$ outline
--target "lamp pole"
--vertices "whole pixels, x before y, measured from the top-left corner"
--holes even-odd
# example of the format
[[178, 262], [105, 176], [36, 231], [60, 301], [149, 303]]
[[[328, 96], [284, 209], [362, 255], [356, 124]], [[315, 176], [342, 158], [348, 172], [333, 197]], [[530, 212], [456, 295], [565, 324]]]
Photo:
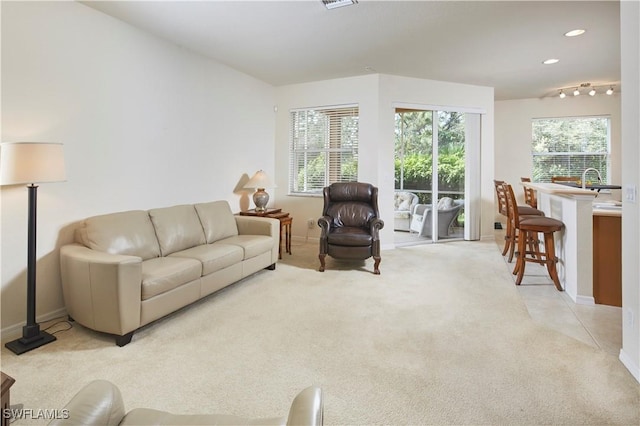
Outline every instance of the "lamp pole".
[[27, 263], [27, 322], [23, 329], [23, 334], [22, 338], [6, 343], [6, 347], [18, 355], [34, 349], [56, 340], [56, 337], [44, 331], [41, 331], [39, 325], [36, 321], [36, 243], [37, 199], [37, 185], [31, 184], [28, 187], [28, 240]]

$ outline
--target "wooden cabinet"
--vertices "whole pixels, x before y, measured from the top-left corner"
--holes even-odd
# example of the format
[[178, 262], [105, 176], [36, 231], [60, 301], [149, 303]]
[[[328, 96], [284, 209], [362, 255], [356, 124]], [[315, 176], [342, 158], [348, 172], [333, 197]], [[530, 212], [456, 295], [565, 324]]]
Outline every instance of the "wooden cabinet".
[[593, 214], [593, 295], [596, 303], [621, 307], [622, 303], [621, 242], [621, 215], [603, 215]]

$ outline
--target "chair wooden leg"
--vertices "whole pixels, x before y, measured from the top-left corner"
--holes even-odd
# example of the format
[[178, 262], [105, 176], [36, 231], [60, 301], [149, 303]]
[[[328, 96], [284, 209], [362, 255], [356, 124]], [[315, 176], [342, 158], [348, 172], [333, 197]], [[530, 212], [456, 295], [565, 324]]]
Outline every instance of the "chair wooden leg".
[[545, 247], [545, 259], [548, 272], [554, 283], [558, 291], [562, 291], [564, 290], [560, 284], [556, 266], [557, 260], [555, 254], [555, 250], [553, 233], [544, 233]]
[[319, 270], [320, 272], [324, 272], [325, 268], [325, 260], [326, 254], [319, 254], [320, 266]]
[[505, 238], [505, 242], [502, 254], [504, 256], [506, 255], [512, 243], [511, 240], [511, 228], [510, 221], [507, 221], [505, 235], [504, 240]]
[[517, 258], [516, 266], [513, 273], [517, 273], [516, 281], [516, 285], [520, 285], [523, 278], [525, 268], [526, 258], [526, 241], [528, 237], [528, 233], [526, 231], [524, 232], [521, 231], [518, 240], [518, 248], [519, 254]]
[[374, 256], [374, 274], [379, 275], [380, 273], [379, 269], [379, 265], [381, 261], [381, 257], [379, 256]]

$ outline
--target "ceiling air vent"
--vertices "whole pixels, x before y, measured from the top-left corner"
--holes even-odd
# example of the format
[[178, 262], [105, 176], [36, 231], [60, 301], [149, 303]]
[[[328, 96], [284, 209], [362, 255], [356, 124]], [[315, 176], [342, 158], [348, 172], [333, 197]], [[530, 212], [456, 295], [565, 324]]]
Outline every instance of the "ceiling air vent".
[[333, 9], [345, 6], [354, 5], [352, 4], [357, 4], [357, 0], [322, 0], [322, 2], [328, 10], [329, 9]]

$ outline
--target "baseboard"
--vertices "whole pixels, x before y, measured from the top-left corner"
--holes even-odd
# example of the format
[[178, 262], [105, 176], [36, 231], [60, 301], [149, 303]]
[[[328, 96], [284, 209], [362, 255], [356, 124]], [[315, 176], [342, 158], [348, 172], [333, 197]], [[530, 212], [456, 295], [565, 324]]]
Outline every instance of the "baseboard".
[[[22, 336], [22, 329], [26, 322], [21, 322], [21, 323], [12, 325], [4, 328], [0, 330], [1, 339], [3, 343], [9, 341], [16, 339]], [[54, 319], [63, 317], [67, 315], [66, 308], [63, 307], [54, 311], [39, 316], [35, 319], [39, 324], [45, 322], [50, 321]]]
[[637, 381], [640, 382], [640, 368], [633, 360], [633, 359], [626, 354], [622, 348], [619, 355], [619, 359]]

